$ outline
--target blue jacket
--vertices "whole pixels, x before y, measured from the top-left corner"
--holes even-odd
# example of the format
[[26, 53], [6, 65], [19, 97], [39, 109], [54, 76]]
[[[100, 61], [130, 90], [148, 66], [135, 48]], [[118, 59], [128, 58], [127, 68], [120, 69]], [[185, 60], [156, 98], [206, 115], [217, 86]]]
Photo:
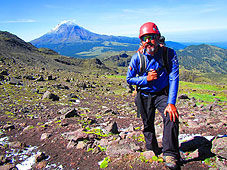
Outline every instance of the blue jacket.
[[[168, 51], [169, 67], [170, 73], [168, 74], [166, 69], [161, 69], [158, 73], [158, 78], [155, 80], [147, 82], [147, 73], [145, 72], [140, 76], [138, 76], [140, 71], [140, 61], [139, 56], [137, 53], [132, 56], [128, 69], [127, 75], [126, 79], [128, 84], [135, 85], [139, 86], [139, 87], [142, 91], [149, 92], [159, 92], [166, 87], [169, 86], [169, 92], [168, 99], [167, 103], [174, 104], [176, 103], [177, 94], [178, 90], [179, 82], [179, 66], [177, 56], [174, 50], [169, 48], [168, 47]], [[163, 66], [162, 53], [161, 48], [159, 48], [159, 50], [154, 56], [148, 55], [145, 51], [144, 55], [146, 56], [146, 61], [147, 65], [146, 70], [154, 69], [155, 70]]]

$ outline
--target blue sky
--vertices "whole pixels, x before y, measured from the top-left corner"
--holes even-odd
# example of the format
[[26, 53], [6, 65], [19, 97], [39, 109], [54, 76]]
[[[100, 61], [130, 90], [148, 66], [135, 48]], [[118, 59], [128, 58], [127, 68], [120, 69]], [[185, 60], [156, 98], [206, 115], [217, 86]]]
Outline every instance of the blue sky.
[[43, 35], [48, 32], [59, 23], [64, 20], [70, 20], [90, 31], [100, 34], [137, 37], [139, 32], [139, 27], [144, 23], [149, 21], [154, 22], [158, 25], [161, 34], [165, 36], [167, 41], [188, 42], [218, 42], [227, 41], [227, 0], [36, 0], [2, 0], [0, 8], [0, 30], [11, 32], [26, 41], [30, 41]]

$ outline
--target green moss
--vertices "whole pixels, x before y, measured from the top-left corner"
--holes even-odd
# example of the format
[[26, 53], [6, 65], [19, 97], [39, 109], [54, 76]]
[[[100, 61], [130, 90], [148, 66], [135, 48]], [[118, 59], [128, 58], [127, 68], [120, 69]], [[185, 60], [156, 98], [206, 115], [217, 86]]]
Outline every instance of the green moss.
[[27, 128], [30, 129], [36, 128], [32, 125], [31, 125]]
[[108, 134], [102, 133], [104, 132], [100, 129], [91, 129], [88, 131], [84, 133], [91, 134], [95, 134], [101, 137], [107, 137], [110, 135]]
[[[188, 95], [190, 98], [193, 97], [199, 101], [203, 101], [203, 105], [204, 103], [205, 105], [209, 103], [213, 102], [217, 99], [219, 99], [222, 101], [226, 101], [227, 99], [226, 94], [223, 92], [227, 90], [227, 88], [226, 87], [221, 85], [203, 84], [196, 83], [184, 82], [181, 81], [180, 83], [179, 90], [180, 88], [180, 93], [184, 94], [188, 94]], [[196, 104], [202, 104], [201, 102], [200, 102]], [[215, 95], [212, 94], [214, 93]]]
[[7, 115], [14, 115], [14, 113], [7, 111], [4, 113]]
[[61, 121], [62, 120], [58, 120], [53, 123], [60, 123]]
[[148, 161], [142, 154], [139, 158], [141, 162], [147, 163]]
[[108, 167], [108, 163], [110, 162], [110, 158], [108, 157], [104, 158], [104, 159], [100, 165], [100, 168], [104, 168]]
[[180, 85], [179, 86], [180, 88], [195, 89], [200, 90], [198, 89], [203, 90], [207, 90], [220, 91], [227, 90], [227, 88], [220, 85], [204, 84], [195, 83], [187, 82], [180, 81]]

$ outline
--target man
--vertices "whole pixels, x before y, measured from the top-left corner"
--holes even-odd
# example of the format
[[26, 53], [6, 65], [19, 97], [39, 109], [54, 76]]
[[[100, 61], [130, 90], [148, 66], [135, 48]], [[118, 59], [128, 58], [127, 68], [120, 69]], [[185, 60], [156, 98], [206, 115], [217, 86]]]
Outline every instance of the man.
[[[140, 32], [139, 37], [141, 41], [141, 45], [137, 53], [132, 56], [128, 69], [127, 76], [127, 80], [128, 84], [132, 85], [136, 85], [138, 87], [137, 100], [137, 109], [141, 115], [144, 127], [143, 133], [145, 138], [146, 144], [146, 149], [151, 150], [158, 156], [161, 152], [156, 138], [155, 131], [154, 123], [155, 115], [155, 110], [158, 109], [162, 116], [164, 125], [162, 145], [164, 146], [162, 150], [164, 157], [165, 163], [169, 168], [174, 169], [178, 167], [178, 161], [180, 157], [179, 150], [178, 142], [179, 126], [178, 113], [177, 109], [175, 105], [177, 96], [179, 80], [179, 69], [178, 60], [175, 51], [172, 49], [168, 49], [168, 59], [169, 71], [163, 67], [163, 48], [159, 46], [159, 39], [161, 35], [156, 24], [151, 22], [147, 22], [140, 27]], [[140, 73], [141, 61], [141, 55], [145, 56], [146, 67], [146, 71]]]

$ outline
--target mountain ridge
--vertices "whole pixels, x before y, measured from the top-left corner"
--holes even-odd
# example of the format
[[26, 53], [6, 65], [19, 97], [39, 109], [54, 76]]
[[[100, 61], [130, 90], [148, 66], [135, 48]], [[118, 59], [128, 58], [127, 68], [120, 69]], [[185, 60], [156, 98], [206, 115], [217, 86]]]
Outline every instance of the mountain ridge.
[[117, 41], [121, 40], [123, 42], [128, 42], [133, 43], [131, 42], [137, 43], [139, 39], [131, 37], [119, 36], [106, 35], [94, 33], [70, 21], [66, 21], [68, 22], [62, 22], [56, 26], [56, 27], [46, 34], [36, 39], [31, 41], [31, 43], [35, 45], [39, 44], [39, 41], [51, 42], [50, 40], [54, 41], [52, 43], [58, 44], [59, 43], [70, 43], [78, 41]]
[[[44, 47], [52, 49], [56, 51], [60, 54], [72, 57], [83, 58], [90, 58], [100, 56], [107, 52], [135, 51], [138, 49], [140, 42], [139, 38], [122, 36], [105, 35], [99, 34], [94, 33], [70, 21], [66, 22], [66, 21], [57, 25], [56, 27], [46, 34], [36, 39], [31, 41], [33, 45], [39, 48]], [[186, 46], [177, 42], [167, 41], [168, 46], [176, 50], [185, 48]]]
[[69, 57], [60, 55], [54, 51], [50, 49], [44, 48], [38, 48], [29, 43], [26, 42], [15, 35], [8, 32], [0, 31], [0, 61], [6, 64], [18, 64], [22, 66], [22, 67], [26, 66], [30, 66], [41, 67], [53, 70], [65, 70], [79, 73], [82, 72], [90, 72], [89, 67], [90, 69], [92, 64], [92, 72], [96, 73], [105, 73], [109, 72], [111, 73], [115, 73], [114, 71], [106, 67], [99, 59], [95, 58], [93, 60], [89, 60]]

